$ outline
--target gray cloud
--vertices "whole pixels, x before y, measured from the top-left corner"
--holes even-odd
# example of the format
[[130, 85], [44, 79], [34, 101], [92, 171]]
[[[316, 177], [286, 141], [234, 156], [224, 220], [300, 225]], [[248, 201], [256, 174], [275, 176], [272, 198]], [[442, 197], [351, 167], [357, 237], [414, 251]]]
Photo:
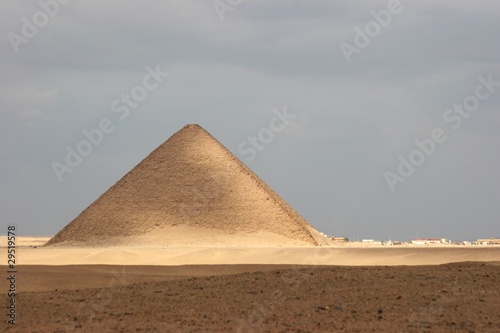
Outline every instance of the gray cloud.
[[[474, 92], [478, 76], [490, 73], [500, 82], [499, 9], [496, 2], [442, 1], [401, 1], [403, 9], [348, 65], [339, 47], [340, 42], [353, 43], [354, 27], [362, 27], [373, 18], [369, 11], [387, 8], [387, 1], [356, 3], [321, 1], [244, 1], [221, 21], [210, 2], [71, 1], [16, 54], [6, 38], [9, 32], [20, 33], [23, 15], [30, 19], [39, 8], [37, 2], [3, 2], [0, 14], [0, 71], [0, 107], [2, 210], [4, 224], [17, 223], [24, 234], [54, 234], [150, 152], [186, 123], [200, 123], [240, 158], [238, 144], [268, 124], [274, 107], [288, 106], [298, 117], [248, 165], [319, 230], [352, 238], [407, 239], [418, 236], [470, 239], [500, 235], [498, 202], [500, 198], [498, 171], [500, 90], [491, 97], [455, 132], [441, 119], [445, 110]], [[60, 184], [50, 166], [51, 161], [64, 159], [66, 145], [74, 146], [83, 138], [81, 130], [96, 127], [103, 117], [117, 118], [110, 110], [112, 101], [141, 83], [146, 67], [158, 64], [171, 75], [124, 121], [116, 123], [116, 130]], [[435, 127], [443, 127], [450, 138], [392, 194], [383, 178], [384, 171], [397, 169], [399, 155], [407, 156], [415, 147], [414, 140], [427, 138]]]

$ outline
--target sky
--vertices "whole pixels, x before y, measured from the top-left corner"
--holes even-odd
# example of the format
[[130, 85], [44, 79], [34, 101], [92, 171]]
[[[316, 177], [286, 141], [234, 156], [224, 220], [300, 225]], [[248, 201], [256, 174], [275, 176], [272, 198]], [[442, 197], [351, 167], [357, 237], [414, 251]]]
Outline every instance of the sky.
[[247, 165], [317, 229], [326, 234], [356, 239], [407, 240], [423, 237], [447, 238], [456, 241], [500, 236], [500, 38], [499, 1], [325, 1], [208, 0], [204, 1], [55, 0], [23, 1], [5, 0], [0, 3], [0, 170], [2, 234], [6, 234], [8, 225], [16, 225], [18, 235], [54, 235], [159, 145], [187, 123], [199, 123]]

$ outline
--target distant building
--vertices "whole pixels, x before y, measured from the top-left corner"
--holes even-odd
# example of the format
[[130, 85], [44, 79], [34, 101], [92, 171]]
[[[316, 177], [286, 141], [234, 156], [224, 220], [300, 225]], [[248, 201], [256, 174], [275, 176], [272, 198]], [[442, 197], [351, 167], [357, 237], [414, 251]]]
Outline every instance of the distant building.
[[411, 243], [416, 245], [435, 244], [447, 243], [447, 240], [443, 238], [419, 238], [412, 240]]
[[476, 243], [482, 245], [500, 245], [500, 239], [495, 239], [491, 238], [489, 239], [478, 239]]
[[362, 242], [364, 243], [376, 245], [382, 245], [382, 242], [381, 241], [377, 241], [372, 239], [363, 239]]
[[330, 238], [334, 241], [339, 242], [347, 242], [349, 241], [347, 237], [337, 237], [333, 236]]

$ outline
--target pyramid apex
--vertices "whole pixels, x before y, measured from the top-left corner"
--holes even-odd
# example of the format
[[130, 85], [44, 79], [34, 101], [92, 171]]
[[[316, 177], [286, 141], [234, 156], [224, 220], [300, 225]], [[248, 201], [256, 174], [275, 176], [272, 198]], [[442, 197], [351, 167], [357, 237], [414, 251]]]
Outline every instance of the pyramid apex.
[[201, 126], [198, 124], [187, 124], [182, 128], [185, 129], [203, 129], [202, 126]]

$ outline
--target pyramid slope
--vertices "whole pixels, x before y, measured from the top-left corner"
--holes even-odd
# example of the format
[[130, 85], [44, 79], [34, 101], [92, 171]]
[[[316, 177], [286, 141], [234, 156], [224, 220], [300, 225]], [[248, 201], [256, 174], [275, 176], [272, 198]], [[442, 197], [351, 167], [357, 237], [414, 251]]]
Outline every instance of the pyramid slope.
[[237, 158], [199, 125], [186, 125], [155, 150], [93, 203], [49, 241], [46, 245], [111, 246], [129, 245], [133, 246], [220, 245], [278, 245], [282, 244], [315, 245], [324, 241], [319, 234], [292, 208]]

